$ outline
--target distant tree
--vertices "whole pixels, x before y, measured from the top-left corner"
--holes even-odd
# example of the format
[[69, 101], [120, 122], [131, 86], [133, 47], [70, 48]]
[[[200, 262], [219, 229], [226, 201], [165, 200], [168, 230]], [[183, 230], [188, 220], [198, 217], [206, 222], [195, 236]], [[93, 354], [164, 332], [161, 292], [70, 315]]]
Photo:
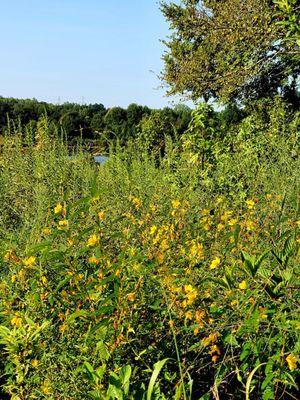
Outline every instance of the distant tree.
[[120, 107], [113, 107], [108, 110], [104, 117], [105, 129], [108, 138], [113, 139], [119, 138], [120, 139], [125, 138], [127, 129], [127, 115], [126, 110]]
[[161, 110], [152, 110], [150, 115], [144, 117], [141, 121], [139, 127], [140, 132], [139, 137], [140, 142], [144, 145], [144, 147], [150, 150], [155, 150], [158, 152], [162, 152], [164, 148], [166, 136], [175, 137], [176, 133], [176, 128], [174, 124], [176, 120], [175, 115], [173, 109], [165, 108]]

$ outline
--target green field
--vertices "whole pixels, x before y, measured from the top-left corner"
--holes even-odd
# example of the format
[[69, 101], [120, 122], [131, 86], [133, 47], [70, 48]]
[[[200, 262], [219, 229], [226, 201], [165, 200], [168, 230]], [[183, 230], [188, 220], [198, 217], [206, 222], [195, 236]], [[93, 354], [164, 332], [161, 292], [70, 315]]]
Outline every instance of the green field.
[[204, 118], [203, 107], [196, 112], [190, 128], [177, 142], [165, 136], [164, 152], [146, 151], [138, 140], [128, 143], [126, 147], [112, 146], [108, 160], [97, 166], [91, 157], [77, 148], [71, 158], [66, 144], [48, 128], [46, 118], [39, 121], [36, 131], [7, 134], [1, 149], [0, 168], [0, 259], [1, 266], [0, 305], [1, 380], [3, 397], [15, 400], [45, 399], [297, 399], [297, 365], [299, 353], [299, 256], [300, 234], [299, 183], [299, 114], [289, 115], [278, 103], [266, 119], [247, 117], [237, 126], [235, 131], [220, 139], [206, 139], [205, 146], [199, 149], [201, 128], [195, 128], [196, 122]]

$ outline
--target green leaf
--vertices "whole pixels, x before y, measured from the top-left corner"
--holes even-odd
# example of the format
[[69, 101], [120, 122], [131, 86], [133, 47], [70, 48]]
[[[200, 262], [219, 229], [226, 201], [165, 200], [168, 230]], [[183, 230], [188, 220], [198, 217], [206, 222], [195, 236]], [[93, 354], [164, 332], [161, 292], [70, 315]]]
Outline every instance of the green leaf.
[[160, 361], [155, 364], [154, 363], [154, 367], [152, 375], [150, 379], [150, 380], [147, 392], [147, 400], [152, 400], [152, 396], [154, 388], [155, 383], [161, 370], [165, 364], [169, 359], [167, 358], [165, 359]]

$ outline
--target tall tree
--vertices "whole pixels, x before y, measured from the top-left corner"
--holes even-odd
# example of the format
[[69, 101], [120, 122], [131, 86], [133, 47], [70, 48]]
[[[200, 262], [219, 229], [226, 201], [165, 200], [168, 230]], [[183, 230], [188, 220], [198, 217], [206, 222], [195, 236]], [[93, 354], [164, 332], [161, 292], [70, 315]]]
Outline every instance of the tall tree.
[[[182, 0], [180, 3], [161, 1], [161, 9], [173, 32], [169, 39], [165, 42], [167, 49], [163, 57], [165, 66], [162, 77], [169, 87], [169, 94], [179, 93], [184, 94], [193, 99], [202, 98], [206, 99], [213, 98], [225, 101], [236, 99], [240, 100], [263, 97], [267, 95], [273, 95], [296, 80], [300, 73], [299, 53], [300, 49], [298, 40], [286, 40], [287, 30], [283, 19], [294, 18], [289, 26], [294, 36], [299, 14], [299, 0], [281, 0], [280, 6], [269, 0]], [[288, 13], [284, 11], [283, 2], [292, 3]]]

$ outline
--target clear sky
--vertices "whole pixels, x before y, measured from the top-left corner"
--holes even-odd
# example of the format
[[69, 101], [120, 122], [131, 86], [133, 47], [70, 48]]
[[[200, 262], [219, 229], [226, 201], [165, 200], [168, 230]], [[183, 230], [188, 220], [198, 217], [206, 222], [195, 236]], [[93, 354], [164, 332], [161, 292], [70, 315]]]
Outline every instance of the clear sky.
[[67, 101], [83, 103], [102, 103], [107, 107], [116, 105], [125, 106], [133, 102], [154, 107], [166, 106], [170, 100], [164, 97], [164, 90], [158, 89], [160, 82], [156, 76], [162, 68], [161, 57], [165, 47], [159, 41], [168, 35], [168, 26], [159, 10], [158, 1], [152, 0], [0, 0], [1, 7], [0, 20], [0, 46], [2, 55], [0, 66], [0, 95], [7, 97], [30, 98], [58, 103]]

